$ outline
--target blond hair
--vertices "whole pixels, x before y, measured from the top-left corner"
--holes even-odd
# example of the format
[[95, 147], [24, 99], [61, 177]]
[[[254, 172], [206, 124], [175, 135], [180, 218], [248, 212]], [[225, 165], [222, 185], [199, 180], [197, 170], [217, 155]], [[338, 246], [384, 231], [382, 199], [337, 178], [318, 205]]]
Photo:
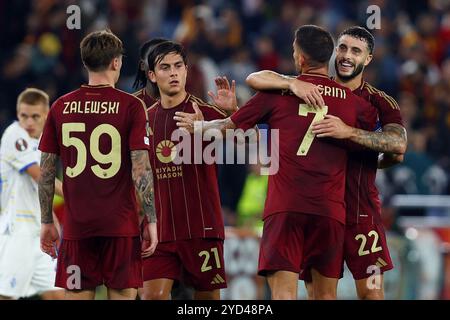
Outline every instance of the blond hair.
[[17, 111], [21, 103], [25, 103], [31, 105], [35, 105], [42, 104], [47, 107], [49, 107], [49, 97], [47, 93], [42, 90], [35, 88], [26, 88], [25, 90], [20, 93], [17, 99]]

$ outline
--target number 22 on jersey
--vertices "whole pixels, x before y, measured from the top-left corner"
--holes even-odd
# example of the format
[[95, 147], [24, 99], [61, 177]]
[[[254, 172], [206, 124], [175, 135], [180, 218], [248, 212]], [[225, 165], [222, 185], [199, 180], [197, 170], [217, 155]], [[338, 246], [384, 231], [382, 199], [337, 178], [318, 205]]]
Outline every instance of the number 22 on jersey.
[[[92, 172], [98, 177], [102, 179], [107, 179], [113, 177], [119, 171], [121, 164], [121, 138], [120, 134], [116, 128], [109, 124], [101, 124], [92, 131], [89, 141], [89, 150], [91, 155], [94, 160], [101, 164], [110, 164], [109, 168], [105, 169], [98, 164], [91, 166]], [[64, 123], [62, 126], [62, 144], [66, 147], [74, 146], [77, 151], [77, 157], [75, 165], [72, 167], [67, 166], [65, 174], [72, 179], [79, 175], [85, 170], [87, 162], [87, 148], [85, 144], [81, 139], [71, 136], [71, 133], [82, 132], [86, 132], [85, 123]], [[111, 149], [109, 153], [105, 154], [101, 152], [99, 146], [100, 138], [103, 134], [107, 134], [111, 140]]]
[[306, 117], [308, 113], [313, 113], [314, 117], [304, 136], [302, 141], [298, 149], [297, 154], [299, 156], [306, 156], [311, 146], [315, 136], [312, 132], [312, 127], [311, 129], [312, 124], [317, 121], [322, 120], [328, 111], [328, 106], [324, 106], [317, 110], [310, 106], [306, 104], [299, 104], [299, 110], [298, 115]]

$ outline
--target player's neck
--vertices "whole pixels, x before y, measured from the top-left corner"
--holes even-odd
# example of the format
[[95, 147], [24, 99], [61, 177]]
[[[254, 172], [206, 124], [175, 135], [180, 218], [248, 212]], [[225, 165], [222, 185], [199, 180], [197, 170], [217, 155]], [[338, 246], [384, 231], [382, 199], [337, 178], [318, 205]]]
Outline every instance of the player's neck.
[[304, 66], [301, 71], [302, 74], [309, 74], [307, 73], [318, 74], [323, 75], [328, 77], [328, 65], [321, 67], [316, 67]]
[[153, 98], [154, 98], [153, 89], [153, 88], [149, 81], [147, 81], [147, 83], [145, 87], [144, 88], [145, 95], [147, 95]]
[[347, 81], [342, 80], [337, 74], [336, 78], [336, 82], [348, 88], [353, 91], [360, 87], [362, 83], [363, 79], [362, 78], [362, 73], [359, 74], [359, 75], [354, 78]]
[[91, 86], [105, 85], [109, 85], [113, 87], [115, 86], [115, 78], [113, 74], [105, 72], [89, 72], [89, 83], [87, 83]]
[[181, 103], [182, 103], [185, 98], [186, 98], [187, 93], [184, 89], [177, 94], [173, 96], [164, 95], [161, 95], [161, 106], [165, 109], [169, 109], [175, 107]]

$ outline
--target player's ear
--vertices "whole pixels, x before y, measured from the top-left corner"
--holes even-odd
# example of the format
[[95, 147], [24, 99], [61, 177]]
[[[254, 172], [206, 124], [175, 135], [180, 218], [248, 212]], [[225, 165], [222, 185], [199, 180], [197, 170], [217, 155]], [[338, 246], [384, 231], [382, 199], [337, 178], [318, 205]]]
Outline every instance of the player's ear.
[[299, 61], [299, 66], [302, 66], [304, 63], [306, 59], [303, 53], [300, 52], [298, 56], [298, 61], [299, 59], [298, 63]]
[[148, 79], [153, 83], [156, 83], [156, 77], [154, 71], [150, 70], [149, 70], [147, 74]]
[[366, 57], [364, 64], [364, 66], [366, 66], [372, 61], [373, 57], [373, 56], [374, 55], [370, 54]]
[[141, 71], [145, 71], [145, 61], [141, 59], [139, 65], [139, 67]]
[[120, 69], [120, 59], [116, 57], [116, 59], [115, 57], [112, 61], [112, 68], [113, 70], [117, 70]]

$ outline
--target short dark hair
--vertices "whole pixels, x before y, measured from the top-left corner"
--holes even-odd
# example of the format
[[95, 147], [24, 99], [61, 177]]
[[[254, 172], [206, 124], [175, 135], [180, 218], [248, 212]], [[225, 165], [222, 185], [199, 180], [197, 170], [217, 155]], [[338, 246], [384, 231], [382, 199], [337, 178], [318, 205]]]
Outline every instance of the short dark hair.
[[322, 65], [328, 64], [334, 50], [334, 44], [333, 39], [330, 33], [324, 29], [318, 26], [314, 25], [305, 25], [298, 28], [295, 33], [295, 41], [298, 46], [301, 50], [306, 56], [307, 60], [307, 64], [311, 66]]
[[153, 46], [157, 45], [163, 42], [168, 41], [168, 39], [162, 38], [154, 38], [154, 39], [146, 41], [140, 48], [140, 59], [138, 63], [136, 74], [136, 76], [133, 84], [133, 88], [138, 89], [146, 86], [147, 82], [147, 75], [145, 71], [140, 69], [142, 68], [140, 66], [142, 61], [147, 61], [148, 54]]
[[[172, 41], [166, 41], [160, 43], [156, 45], [151, 48], [148, 54], [148, 62], [149, 70], [154, 71], [157, 64], [167, 55], [171, 53], [178, 54], [182, 57], [184, 64], [187, 65], [187, 57], [186, 52], [183, 46], [179, 43]], [[153, 92], [159, 96], [159, 90], [156, 84], [152, 82]]]
[[182, 57], [184, 63], [187, 64], [187, 57], [186, 52], [183, 46], [179, 43], [172, 41], [166, 41], [152, 47], [152, 48], [148, 54], [148, 62], [149, 70], [154, 71], [156, 64], [162, 60], [166, 55], [171, 53], [178, 54]]
[[366, 29], [362, 27], [358, 26], [353, 26], [348, 28], [341, 32], [338, 39], [343, 36], [346, 35], [359, 39], [366, 42], [368, 49], [370, 54], [372, 54], [374, 49], [374, 38], [372, 34]]
[[93, 31], [83, 38], [80, 44], [81, 56], [83, 63], [89, 71], [98, 72], [106, 70], [113, 59], [118, 57], [123, 54], [123, 45], [121, 40], [109, 30]]

